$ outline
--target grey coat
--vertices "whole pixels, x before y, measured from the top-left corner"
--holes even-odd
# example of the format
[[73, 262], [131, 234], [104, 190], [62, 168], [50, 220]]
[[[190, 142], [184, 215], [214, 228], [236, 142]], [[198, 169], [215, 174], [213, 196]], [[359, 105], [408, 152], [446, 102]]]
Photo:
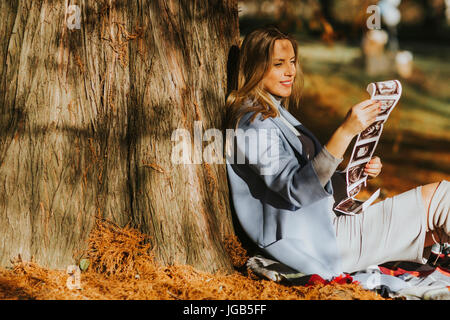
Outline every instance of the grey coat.
[[[250, 129], [257, 130], [258, 138], [241, 139], [233, 138], [231, 151], [227, 152], [226, 163], [232, 201], [239, 222], [247, 234], [263, 251], [277, 260], [298, 271], [307, 274], [317, 274], [327, 279], [342, 273], [338, 253], [335, 232], [332, 221], [334, 199], [331, 180], [322, 188], [312, 163], [304, 156], [300, 140], [279, 117], [263, 119], [259, 114], [253, 122], [249, 121], [254, 112], [249, 112], [243, 116], [239, 122], [238, 128], [246, 132]], [[317, 153], [322, 149], [321, 144], [303, 125], [284, 108], [278, 104], [280, 113], [298, 130], [313, 139]], [[244, 156], [248, 163], [243, 163], [236, 159], [237, 155]], [[248, 160], [253, 158], [253, 163]]]

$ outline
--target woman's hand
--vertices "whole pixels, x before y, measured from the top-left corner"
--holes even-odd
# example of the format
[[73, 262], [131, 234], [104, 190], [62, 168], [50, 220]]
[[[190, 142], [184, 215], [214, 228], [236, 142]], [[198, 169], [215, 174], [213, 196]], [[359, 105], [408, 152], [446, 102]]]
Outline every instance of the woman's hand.
[[373, 100], [366, 100], [352, 107], [347, 114], [345, 120], [341, 126], [343, 130], [352, 136], [357, 135], [371, 125], [375, 120], [377, 116], [381, 109], [381, 103]]
[[375, 156], [366, 164], [364, 171], [368, 176], [374, 178], [378, 176], [380, 174], [382, 166], [381, 161], [379, 157]]
[[377, 116], [381, 109], [381, 103], [371, 100], [366, 100], [352, 107], [348, 113], [344, 121], [336, 130], [326, 145], [327, 150], [336, 158], [343, 158], [345, 152], [355, 135], [356, 135], [363, 131], [375, 121]]

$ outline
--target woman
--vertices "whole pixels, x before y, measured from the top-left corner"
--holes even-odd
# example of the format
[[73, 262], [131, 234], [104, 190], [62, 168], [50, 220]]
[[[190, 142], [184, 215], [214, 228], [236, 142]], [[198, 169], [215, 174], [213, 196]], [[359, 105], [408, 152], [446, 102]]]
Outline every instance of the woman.
[[[227, 100], [228, 128], [237, 129], [232, 149], [227, 152], [227, 170], [234, 209], [241, 225], [249, 237], [266, 253], [281, 262], [301, 272], [309, 274], [316, 273], [328, 279], [344, 272], [349, 273], [389, 261], [412, 261], [424, 263], [424, 249], [438, 241], [447, 242], [450, 231], [449, 204], [449, 185], [448, 181], [421, 186], [370, 206], [365, 212], [355, 216], [336, 215], [333, 210], [336, 195], [343, 192], [343, 187], [334, 182], [336, 168], [343, 159], [345, 151], [354, 137], [373, 123], [380, 109], [380, 105], [374, 101], [366, 100], [352, 107], [344, 120], [324, 146], [296, 119], [286, 109], [289, 105], [298, 105], [303, 80], [298, 58], [296, 40], [272, 27], [254, 30], [244, 38], [240, 50], [238, 88], [230, 94]], [[365, 171], [371, 178], [379, 175], [382, 165], [379, 157], [374, 157], [366, 164]], [[245, 158], [246, 162], [236, 162], [236, 155]]]

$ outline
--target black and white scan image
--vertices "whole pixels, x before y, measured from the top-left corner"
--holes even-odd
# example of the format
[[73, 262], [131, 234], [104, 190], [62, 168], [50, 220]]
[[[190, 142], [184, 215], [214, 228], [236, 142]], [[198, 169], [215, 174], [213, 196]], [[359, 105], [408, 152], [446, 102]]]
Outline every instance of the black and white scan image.
[[359, 138], [362, 140], [370, 139], [376, 137], [380, 135], [382, 130], [384, 121], [380, 120], [382, 121], [377, 121], [372, 124], [367, 128], [363, 131], [361, 133]]
[[362, 212], [362, 206], [363, 202], [352, 198], [347, 198], [347, 199], [338, 204], [334, 209], [338, 211], [347, 214], [357, 214], [361, 212]]
[[363, 174], [366, 163], [367, 162], [365, 162], [358, 165], [356, 165], [348, 169], [348, 181], [349, 185], [356, 183], [362, 176]]
[[379, 100], [380, 103], [381, 101], [381, 110], [379, 114], [378, 113], [379, 118], [380, 116], [384, 116], [389, 114], [396, 101], [397, 100], [389, 99], [387, 100]]
[[351, 160], [354, 162], [365, 158], [370, 157], [375, 148], [377, 141], [372, 141], [367, 143], [358, 145], [355, 148], [353, 156]]
[[377, 82], [375, 84], [376, 88], [375, 93], [375, 95], [398, 95], [400, 92], [400, 87], [399, 82], [394, 80], [389, 80], [391, 81]]
[[363, 185], [363, 183], [360, 183], [360, 184], [355, 187], [354, 187], [347, 192], [349, 197], [353, 197], [352, 198], [356, 196], [361, 190]]

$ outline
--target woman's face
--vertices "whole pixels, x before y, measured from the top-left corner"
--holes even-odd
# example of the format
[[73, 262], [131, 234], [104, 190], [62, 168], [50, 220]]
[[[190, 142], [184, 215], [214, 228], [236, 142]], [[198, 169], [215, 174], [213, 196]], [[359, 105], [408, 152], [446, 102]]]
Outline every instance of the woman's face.
[[264, 89], [273, 95], [284, 97], [290, 96], [294, 79], [296, 74], [296, 59], [293, 47], [290, 41], [286, 39], [281, 40], [275, 40], [273, 51], [273, 56], [270, 67], [263, 79], [262, 82]]

